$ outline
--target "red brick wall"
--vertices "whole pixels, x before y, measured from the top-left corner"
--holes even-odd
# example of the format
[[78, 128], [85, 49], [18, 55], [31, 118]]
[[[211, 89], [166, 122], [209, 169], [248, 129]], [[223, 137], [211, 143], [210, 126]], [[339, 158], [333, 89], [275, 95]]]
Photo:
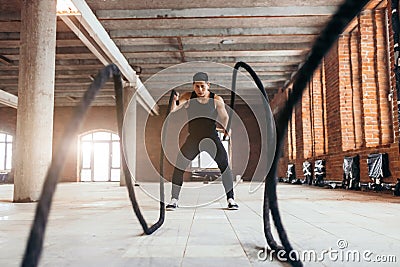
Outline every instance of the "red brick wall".
[[[278, 177], [282, 177], [286, 176], [287, 166], [287, 164], [293, 160], [293, 154], [291, 148], [292, 139], [291, 141], [292, 131], [292, 125], [290, 122], [288, 126], [288, 131], [284, 139], [283, 149], [279, 163], [277, 173]], [[276, 115], [284, 106], [286, 102], [288, 93], [287, 90], [285, 91], [280, 91], [270, 100], [270, 104], [273, 114]]]
[[[295, 160], [297, 177], [303, 177], [301, 165], [306, 160], [326, 159], [327, 180], [342, 180], [343, 157], [360, 154], [361, 182], [369, 182], [367, 162], [368, 153], [389, 153], [389, 166], [392, 176], [383, 180], [393, 184], [400, 175], [399, 144], [399, 134], [397, 118], [397, 101], [395, 92], [393, 102], [388, 99], [391, 88], [395, 88], [394, 74], [392, 69], [393, 63], [393, 38], [391, 32], [387, 37], [386, 19], [384, 7], [378, 10], [365, 10], [358, 16], [356, 27], [343, 34], [324, 59], [322, 66], [315, 72], [311, 81], [303, 95], [302, 102], [297, 105], [295, 116], [296, 124], [296, 158]], [[287, 168], [287, 162], [291, 160], [290, 150], [286, 150], [279, 169], [279, 176], [284, 176]], [[284, 100], [285, 95], [281, 93], [275, 96]], [[272, 103], [280, 101], [274, 99]]]
[[374, 147], [380, 144], [380, 136], [379, 109], [377, 95], [375, 68], [375, 42], [376, 40], [373, 29], [373, 11], [367, 10], [361, 13], [359, 17], [359, 29], [361, 37], [360, 54], [361, 61], [362, 91], [362, 102], [364, 118], [365, 141], [366, 147]]
[[336, 151], [342, 151], [342, 144], [341, 140], [342, 138], [341, 131], [340, 104], [339, 77], [338, 47], [335, 44], [325, 58], [324, 70], [325, 74], [326, 88], [326, 107], [327, 125], [328, 153], [333, 153]]
[[387, 37], [385, 9], [374, 10], [374, 16], [375, 24], [374, 30], [376, 38], [375, 59], [375, 68], [377, 92], [379, 103], [378, 103], [380, 114], [379, 118], [380, 128], [381, 133], [380, 137], [381, 144], [393, 142], [393, 125], [391, 115], [391, 104], [388, 98], [390, 91], [389, 74], [390, 72], [388, 62], [388, 51], [384, 48], [388, 47]]
[[[300, 102], [295, 106], [294, 111], [294, 120], [295, 138], [295, 145], [296, 149], [293, 154], [295, 155], [294, 159], [303, 158], [304, 158], [304, 135], [308, 135], [307, 131], [305, 134], [304, 130], [307, 130], [307, 125], [303, 125], [302, 121], [303, 113], [303, 107], [304, 105], [306, 110], [307, 109], [306, 104], [306, 102]], [[307, 95], [306, 91], [304, 95]], [[292, 124], [293, 126], [293, 121]]]
[[354, 138], [355, 136], [354, 145], [355, 148], [361, 148], [364, 144], [365, 137], [363, 125], [364, 125], [364, 120], [362, 106], [361, 85], [362, 79], [360, 73], [361, 73], [360, 58], [359, 48], [360, 46], [360, 35], [357, 27], [350, 34], [350, 44], [348, 48], [350, 56], [349, 64], [350, 62], [351, 84], [352, 98], [353, 116]]
[[351, 67], [350, 46], [350, 38], [349, 34], [345, 34], [339, 38], [338, 43], [339, 44], [338, 51], [338, 55], [339, 59], [338, 62], [340, 70], [339, 80], [340, 108], [341, 127], [342, 143], [342, 147], [344, 151], [347, 151], [355, 148], [355, 133], [354, 128], [353, 97], [353, 92], [351, 71], [352, 71]]
[[313, 76], [312, 83], [312, 110], [313, 126], [312, 124], [313, 130], [313, 139], [314, 153], [310, 156], [319, 156], [325, 154], [326, 148], [325, 141], [326, 137], [325, 132], [326, 117], [325, 106], [325, 87], [323, 81], [323, 74], [321, 66], [316, 70]]

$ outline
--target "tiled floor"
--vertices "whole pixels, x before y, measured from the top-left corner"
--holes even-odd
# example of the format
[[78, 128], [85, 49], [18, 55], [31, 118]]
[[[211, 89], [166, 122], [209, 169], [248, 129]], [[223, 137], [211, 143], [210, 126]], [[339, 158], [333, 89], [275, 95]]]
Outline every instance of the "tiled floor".
[[[69, 183], [59, 185], [56, 192], [46, 234], [40, 266], [246, 266], [289, 266], [275, 259], [263, 261], [264, 254], [259, 251], [266, 246], [262, 225], [262, 204], [263, 188], [252, 194], [248, 193], [249, 185], [243, 182], [236, 187], [236, 199], [241, 208], [237, 211], [225, 210], [226, 204], [223, 198], [208, 205], [180, 208], [175, 211], [167, 212], [164, 225], [151, 236], [144, 235], [130, 205], [126, 189], [115, 183]], [[294, 185], [279, 184], [278, 188], [279, 202], [282, 218], [292, 245], [297, 252], [306, 258], [315, 254], [318, 258], [307, 259], [303, 261], [305, 266], [381, 266], [376, 262], [366, 262], [378, 259], [397, 262], [379, 264], [383, 266], [400, 266], [400, 198], [374, 193], [350, 192], [338, 189], [333, 190]], [[0, 266], [19, 266], [22, 257], [33, 216], [35, 204], [12, 203], [12, 185], [0, 185]], [[158, 184], [143, 184], [135, 188], [143, 213], [149, 223], [154, 222], [158, 219], [158, 202], [148, 195], [157, 195]], [[205, 192], [222, 192], [223, 188], [221, 184], [199, 184], [187, 183], [188, 186], [201, 187], [205, 190], [182, 190], [182, 199], [188, 203], [204, 204], [211, 200]], [[359, 254], [361, 262], [356, 262]]]

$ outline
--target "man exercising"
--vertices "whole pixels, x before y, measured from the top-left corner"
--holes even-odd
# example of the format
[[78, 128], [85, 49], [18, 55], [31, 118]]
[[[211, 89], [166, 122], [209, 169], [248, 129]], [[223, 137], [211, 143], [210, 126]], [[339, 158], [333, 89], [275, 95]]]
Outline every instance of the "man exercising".
[[[171, 112], [175, 112], [183, 107], [187, 109], [189, 134], [178, 155], [172, 178], [172, 192], [171, 201], [166, 207], [167, 211], [177, 209], [180, 190], [183, 183], [183, 174], [185, 169], [188, 165], [200, 152], [199, 146], [201, 141], [206, 139], [214, 144], [211, 146], [204, 148], [214, 159], [218, 166], [221, 172], [223, 185], [226, 193], [229, 209], [238, 209], [238, 204], [234, 201], [233, 182], [232, 172], [229, 166], [227, 153], [218, 135], [216, 128], [216, 121], [219, 116], [219, 123], [223, 127], [225, 136], [230, 135], [226, 130], [229, 118], [223, 99], [209, 90], [210, 86], [207, 73], [199, 72], [193, 76], [193, 91], [184, 93], [181, 95], [177, 94], [174, 98], [174, 102], [171, 108]], [[211, 154], [212, 147], [216, 148], [215, 156]]]

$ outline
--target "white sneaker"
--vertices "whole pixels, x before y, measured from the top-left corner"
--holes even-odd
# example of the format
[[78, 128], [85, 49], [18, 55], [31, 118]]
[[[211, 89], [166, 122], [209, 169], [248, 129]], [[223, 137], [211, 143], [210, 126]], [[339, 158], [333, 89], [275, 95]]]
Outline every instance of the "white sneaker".
[[238, 204], [235, 202], [233, 198], [229, 198], [228, 201], [228, 209], [231, 210], [238, 210], [239, 208]]
[[172, 198], [169, 204], [166, 205], [166, 210], [172, 211], [176, 209], [178, 206], [177, 204], [178, 200], [174, 198]]

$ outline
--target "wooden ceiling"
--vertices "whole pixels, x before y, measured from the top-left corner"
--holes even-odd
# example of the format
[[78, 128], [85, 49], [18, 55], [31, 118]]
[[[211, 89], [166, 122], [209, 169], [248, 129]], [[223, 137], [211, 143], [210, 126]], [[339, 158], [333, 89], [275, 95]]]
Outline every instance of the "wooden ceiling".
[[[167, 88], [178, 81], [182, 84], [177, 90], [190, 90], [191, 76], [197, 71], [207, 71], [215, 90], [228, 100], [230, 92], [223, 88], [224, 84], [230, 85], [232, 74], [231, 68], [237, 61], [243, 61], [252, 66], [259, 75], [270, 97], [288, 84], [300, 65], [305, 61], [314, 41], [342, 1], [343, 0], [311, 0], [307, 1], [291, 0], [240, 0], [236, 1], [218, 0], [189, 1], [173, 0], [121, 1], [111, 0], [86, 0], [89, 6], [111, 38], [156, 99], [163, 95]], [[59, 17], [57, 23], [56, 71], [55, 106], [68, 106], [75, 105], [91, 82], [91, 76], [104, 66], [100, 61]], [[0, 89], [16, 95], [18, 90], [19, 38], [21, 1], [0, 0]], [[95, 105], [114, 105], [112, 84], [107, 84], [96, 100]], [[245, 82], [239, 86], [250, 99], [256, 89], [251, 83]], [[145, 80], [158, 73], [159, 77], [152, 83]], [[72, 20], [79, 26], [79, 15]], [[163, 97], [158, 103], [165, 104], [167, 98]]]

